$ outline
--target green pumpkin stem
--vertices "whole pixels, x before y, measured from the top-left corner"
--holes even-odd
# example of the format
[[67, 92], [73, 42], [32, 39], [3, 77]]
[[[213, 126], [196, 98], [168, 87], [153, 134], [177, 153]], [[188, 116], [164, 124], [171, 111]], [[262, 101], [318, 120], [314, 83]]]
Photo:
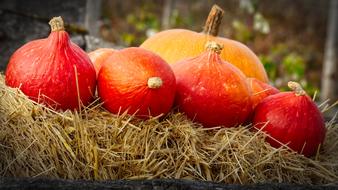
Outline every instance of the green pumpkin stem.
[[63, 31], [65, 30], [64, 26], [64, 22], [61, 16], [57, 17], [53, 17], [49, 22], [50, 27], [51, 25], [51, 31]]
[[214, 4], [210, 12], [209, 13], [208, 17], [204, 26], [203, 33], [208, 34], [213, 36], [217, 36], [219, 32], [219, 28], [224, 14], [224, 10], [221, 9], [218, 5]]

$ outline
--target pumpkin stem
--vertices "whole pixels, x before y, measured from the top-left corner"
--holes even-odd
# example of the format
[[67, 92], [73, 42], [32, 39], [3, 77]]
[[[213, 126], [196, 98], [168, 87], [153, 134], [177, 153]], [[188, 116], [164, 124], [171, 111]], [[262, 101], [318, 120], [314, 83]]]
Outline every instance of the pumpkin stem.
[[149, 88], [154, 89], [160, 88], [162, 86], [163, 82], [161, 78], [159, 77], [150, 77], [148, 80], [147, 84]]
[[216, 43], [218, 42], [212, 41], [210, 41], [206, 43], [205, 47], [208, 51], [209, 50], [216, 52], [218, 54], [220, 54], [224, 46], [220, 44]]
[[61, 16], [57, 17], [53, 17], [49, 22], [50, 27], [51, 25], [51, 31], [63, 31], [65, 30], [64, 25], [63, 18], [62, 20]]
[[306, 94], [306, 92], [304, 91], [299, 83], [293, 81], [289, 81], [288, 83], [288, 87], [294, 91], [297, 96], [301, 96]]
[[204, 26], [203, 33], [212, 35], [213, 36], [217, 36], [219, 31], [219, 27], [224, 14], [224, 10], [221, 9], [218, 5], [214, 4], [209, 14]]

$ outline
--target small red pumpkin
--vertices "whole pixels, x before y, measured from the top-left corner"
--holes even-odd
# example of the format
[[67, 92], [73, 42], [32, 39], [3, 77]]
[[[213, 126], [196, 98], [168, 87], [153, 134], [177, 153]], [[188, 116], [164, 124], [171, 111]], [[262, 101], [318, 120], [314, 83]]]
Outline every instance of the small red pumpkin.
[[135, 114], [142, 118], [146, 118], [149, 116], [157, 116], [161, 114], [165, 114], [169, 112], [172, 106], [174, 99], [176, 87], [176, 83], [174, 73], [168, 64], [161, 58], [155, 54], [147, 50], [140, 48], [132, 47], [117, 51], [106, 60], [99, 73], [98, 78], [98, 92], [99, 96], [104, 103], [103, 106], [109, 111], [115, 114], [123, 112], [127, 110], [129, 114]]
[[7, 67], [5, 81], [8, 86], [18, 88], [31, 99], [57, 109], [78, 109], [80, 101], [85, 105], [89, 104], [93, 99], [93, 95], [95, 91], [96, 83], [96, 79], [95, 70], [87, 54], [79, 47], [75, 44], [71, 42], [68, 34], [64, 29], [63, 21], [61, 17], [54, 17], [49, 23], [51, 26], [51, 32], [48, 38], [36, 40], [29, 42], [17, 50], [11, 57]]
[[209, 42], [207, 45], [207, 51], [196, 57], [184, 60], [172, 65], [177, 81], [177, 89], [176, 102], [180, 110], [184, 112], [190, 118], [203, 124], [203, 126], [208, 127], [218, 126], [231, 127], [241, 124], [247, 119], [252, 109], [250, 98], [251, 94], [244, 75], [238, 68], [222, 60], [219, 55], [222, 49], [220, 45], [215, 42]]
[[282, 146], [281, 143], [286, 145], [293, 150], [299, 153], [301, 153], [308, 157], [314, 155], [324, 140], [326, 131], [325, 124], [321, 113], [314, 102], [312, 100], [305, 92], [298, 83], [290, 82], [288, 84], [290, 88], [294, 90], [294, 92], [282, 92], [268, 97], [258, 104], [255, 110], [253, 122], [254, 127], [263, 131], [268, 134], [267, 141], [275, 148]]
[[111, 48], [100, 48], [98, 49], [93, 51], [89, 53], [88, 54], [88, 55], [91, 60], [93, 64], [97, 74], [98, 74], [100, 69], [102, 66], [102, 65], [107, 59], [110, 56], [115, 52], [115, 50]]
[[255, 78], [247, 78], [247, 82], [252, 92], [251, 100], [253, 109], [257, 106], [257, 104], [261, 102], [262, 100], [268, 96], [279, 93], [280, 91], [274, 87]]

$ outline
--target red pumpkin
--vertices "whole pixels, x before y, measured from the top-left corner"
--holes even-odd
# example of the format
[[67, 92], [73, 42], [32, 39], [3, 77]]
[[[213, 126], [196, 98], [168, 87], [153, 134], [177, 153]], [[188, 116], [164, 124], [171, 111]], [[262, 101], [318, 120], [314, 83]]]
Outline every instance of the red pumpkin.
[[85, 106], [93, 100], [93, 96], [96, 84], [95, 70], [89, 58], [85, 52], [75, 44], [71, 42], [68, 34], [64, 29], [63, 21], [61, 17], [55, 17], [50, 22], [51, 28], [51, 32], [48, 38], [44, 39], [36, 40], [29, 42], [17, 50], [11, 57], [6, 70], [6, 76], [5, 81], [8, 86], [18, 88], [31, 99], [57, 109], [78, 109], [80, 100]]
[[299, 84], [294, 82], [289, 82], [288, 84], [295, 92], [283, 92], [267, 97], [256, 107], [253, 122], [253, 124], [256, 129], [260, 129], [265, 132], [270, 136], [266, 140], [274, 147], [279, 147], [283, 144], [285, 144], [293, 150], [303, 154], [306, 156], [313, 156], [324, 140], [326, 131], [325, 124], [321, 113], [318, 109], [316, 105], [308, 95], [301, 88]]
[[100, 68], [101, 68], [103, 63], [107, 60], [107, 58], [113, 54], [115, 50], [110, 48], [100, 48], [98, 49], [93, 51], [89, 53], [88, 54], [88, 55], [92, 62], [95, 68], [97, 75], [99, 72]]
[[115, 114], [123, 112], [127, 110], [129, 114], [135, 114], [140, 117], [145, 118], [149, 116], [157, 116], [161, 114], [165, 114], [169, 112], [172, 106], [175, 94], [176, 84], [175, 77], [169, 65], [161, 58], [155, 54], [145, 49], [132, 47], [117, 51], [106, 60], [99, 73], [98, 78], [98, 92], [99, 96], [104, 103], [103, 105], [106, 109]]
[[253, 109], [257, 106], [257, 104], [261, 102], [262, 100], [268, 96], [279, 93], [279, 90], [274, 87], [255, 78], [247, 78], [247, 82], [252, 92], [251, 100]]
[[234, 66], [222, 60], [219, 55], [222, 49], [220, 45], [214, 42], [209, 42], [207, 45], [208, 50], [196, 57], [184, 60], [172, 65], [177, 81], [177, 90], [176, 101], [180, 110], [184, 112], [190, 118], [203, 124], [203, 126], [208, 127], [218, 126], [231, 127], [238, 125], [244, 122], [247, 118], [252, 109], [250, 98], [251, 94], [244, 75], [241, 71]]

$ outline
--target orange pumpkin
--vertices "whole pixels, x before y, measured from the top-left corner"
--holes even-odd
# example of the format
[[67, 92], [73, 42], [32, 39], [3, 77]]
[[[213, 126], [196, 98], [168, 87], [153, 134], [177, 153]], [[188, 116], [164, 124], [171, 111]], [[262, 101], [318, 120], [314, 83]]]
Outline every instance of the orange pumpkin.
[[115, 114], [122, 113], [126, 111], [130, 114], [134, 114], [141, 118], [147, 118], [150, 116], [157, 116], [161, 114], [165, 114], [169, 112], [173, 104], [176, 90], [176, 80], [173, 72], [170, 66], [159, 56], [147, 50], [141, 48], [131, 47], [117, 51], [105, 61], [98, 75], [98, 94], [100, 98], [104, 103], [103, 106], [109, 111]]
[[110, 48], [100, 48], [98, 49], [93, 51], [89, 53], [88, 54], [89, 57], [93, 64], [96, 71], [97, 76], [99, 72], [99, 71], [102, 66], [102, 65], [107, 59], [109, 57], [115, 52], [115, 50]]
[[220, 44], [224, 47], [220, 55], [222, 59], [234, 65], [238, 68], [248, 77], [256, 78], [264, 82], [269, 81], [265, 70], [262, 64], [256, 55], [245, 45], [237, 41], [217, 36], [219, 28], [224, 11], [216, 5], [214, 5], [210, 12], [204, 28], [204, 31], [200, 33], [189, 30], [181, 29], [173, 29], [162, 31], [147, 39], [140, 47], [150, 50], [158, 54], [170, 64], [172, 64], [185, 58], [194, 57], [201, 54], [205, 50], [204, 48], [207, 41], [214, 41]]
[[254, 78], [247, 78], [247, 82], [252, 92], [251, 100], [252, 102], [253, 109], [265, 98], [268, 96], [279, 93], [280, 91], [274, 87], [266, 83], [260, 81]]

